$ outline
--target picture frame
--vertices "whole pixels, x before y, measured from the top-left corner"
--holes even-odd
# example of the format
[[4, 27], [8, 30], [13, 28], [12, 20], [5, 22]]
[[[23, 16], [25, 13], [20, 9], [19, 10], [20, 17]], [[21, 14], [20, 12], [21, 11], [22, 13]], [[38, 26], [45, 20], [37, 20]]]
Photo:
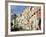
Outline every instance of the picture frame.
[[[7, 23], [8, 25], [7, 25], [7, 29], [8, 29], [8, 35], [17, 35], [18, 36], [18, 35], [35, 35], [36, 34], [37, 35], [37, 34], [44, 34], [45, 31], [45, 4], [44, 3], [37, 3], [37, 2], [20, 2], [20, 1], [7, 2], [7, 12], [8, 12], [8, 18], [7, 19], [8, 19], [8, 23]], [[11, 19], [12, 19], [11, 15], [13, 11], [14, 14], [17, 14], [18, 17], [17, 11], [19, 13], [19, 11], [21, 12], [21, 10], [25, 10], [23, 8], [28, 8], [28, 7], [31, 8], [31, 7], [36, 8], [36, 9], [39, 9], [39, 6], [41, 8], [41, 29], [40, 30], [28, 30], [29, 29], [21, 30], [19, 31], [18, 29], [17, 31], [11, 30], [13, 28], [11, 27]], [[38, 8], [35, 7], [38, 7]], [[22, 7], [24, 7], [22, 8]], [[16, 13], [15, 12], [16, 11]], [[15, 23], [13, 22], [13, 23]], [[31, 6], [31, 7], [30, 6]], [[16, 7], [17, 7], [17, 8]], [[16, 9], [15, 8], [16, 8]], [[19, 10], [20, 9], [20, 10]], [[30, 13], [29, 13], [30, 14]], [[33, 13], [32, 13], [33, 14]], [[25, 14], [26, 15], [26, 14]], [[20, 15], [19, 15], [20, 16]], [[21, 17], [22, 18], [22, 17]], [[19, 19], [19, 18], [18, 18]], [[18, 23], [17, 23], [18, 24]], [[28, 23], [29, 24], [29, 23]], [[22, 26], [23, 27], [23, 26]], [[16, 30], [16, 29], [15, 30]]]

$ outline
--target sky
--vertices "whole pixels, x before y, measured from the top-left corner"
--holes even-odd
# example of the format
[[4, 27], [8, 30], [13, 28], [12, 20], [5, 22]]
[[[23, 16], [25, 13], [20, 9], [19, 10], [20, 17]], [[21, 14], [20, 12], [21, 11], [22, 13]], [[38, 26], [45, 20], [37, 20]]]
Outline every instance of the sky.
[[25, 6], [21, 6], [11, 5], [11, 13], [14, 14], [21, 14], [25, 8]]

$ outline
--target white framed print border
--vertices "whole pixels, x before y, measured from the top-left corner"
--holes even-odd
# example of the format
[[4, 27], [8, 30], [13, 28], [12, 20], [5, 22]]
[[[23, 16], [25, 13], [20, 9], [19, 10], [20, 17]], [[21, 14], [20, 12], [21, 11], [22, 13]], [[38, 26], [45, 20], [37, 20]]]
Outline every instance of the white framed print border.
[[[7, 14], [8, 17], [7, 18], [8, 20], [7, 21], [9, 22], [7, 23], [7, 32], [8, 32], [8, 35], [17, 35], [18, 36], [18, 35], [35, 35], [36, 34], [37, 35], [37, 34], [44, 34], [45, 33], [45, 4], [44, 3], [39, 3], [39, 2], [20, 2], [20, 1], [14, 1], [14, 2], [11, 2], [11, 1], [6, 2], [7, 4], [6, 4], [7, 6], [6, 6], [7, 8], [6, 8], [6, 11], [8, 14]], [[40, 18], [41, 21], [41, 24], [40, 25], [38, 25], [39, 24], [39, 20], [36, 20]], [[22, 22], [23, 19], [24, 23]], [[34, 23], [32, 23], [32, 20]], [[20, 22], [22, 22], [21, 24]], [[38, 17], [40, 17], [38, 18]], [[21, 21], [20, 20], [21, 19]], [[26, 19], [28, 19], [26, 20]], [[27, 20], [29, 20], [27, 21]], [[34, 10], [34, 11], [33, 11]], [[38, 10], [39, 10], [39, 11]], [[31, 12], [32, 12], [32, 13]], [[40, 12], [40, 13], [39, 13]], [[31, 13], [31, 14], [30, 14]], [[35, 18], [34, 18], [35, 17]], [[29, 19], [30, 18], [30, 19]], [[19, 20], [19, 21], [18, 20]], [[31, 22], [30, 21], [31, 21]], [[19, 23], [18, 22], [19, 22]], [[27, 24], [28, 23], [28, 24]]]

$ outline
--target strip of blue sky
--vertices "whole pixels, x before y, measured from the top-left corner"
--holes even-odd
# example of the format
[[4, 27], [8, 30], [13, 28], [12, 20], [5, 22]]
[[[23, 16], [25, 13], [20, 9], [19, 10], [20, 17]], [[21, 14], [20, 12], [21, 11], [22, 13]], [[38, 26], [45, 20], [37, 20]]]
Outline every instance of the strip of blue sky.
[[25, 8], [25, 6], [21, 6], [11, 5], [11, 13], [16, 14], [21, 14]]

